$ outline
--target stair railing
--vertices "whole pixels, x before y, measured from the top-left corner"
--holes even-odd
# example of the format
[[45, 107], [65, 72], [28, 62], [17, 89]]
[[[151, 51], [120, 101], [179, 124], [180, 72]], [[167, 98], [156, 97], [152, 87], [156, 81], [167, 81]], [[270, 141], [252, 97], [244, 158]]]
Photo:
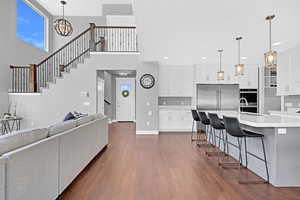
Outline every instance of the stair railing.
[[61, 77], [62, 72], [68, 71], [73, 67], [77, 66], [78, 63], [82, 63], [90, 54], [90, 52], [138, 52], [137, 38], [136, 27], [127, 27], [105, 26], [97, 26], [93, 23], [90, 23], [90, 27], [74, 38], [69, 42], [39, 63], [26, 66], [10, 66], [12, 73], [12, 87], [10, 92], [15, 93], [31, 93], [40, 92], [40, 88], [47, 87], [48, 82], [55, 82], [56, 77]]

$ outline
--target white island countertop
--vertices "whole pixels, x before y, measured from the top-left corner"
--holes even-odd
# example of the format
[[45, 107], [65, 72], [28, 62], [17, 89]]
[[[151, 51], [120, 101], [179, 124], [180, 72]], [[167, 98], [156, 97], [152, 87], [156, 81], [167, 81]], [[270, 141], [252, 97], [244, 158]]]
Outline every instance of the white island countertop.
[[[223, 115], [230, 117], [236, 117], [239, 119], [240, 123], [248, 126], [264, 128], [271, 127], [277, 128], [282, 127], [300, 127], [300, 118], [296, 118], [284, 116], [266, 115], [261, 115], [253, 113], [254, 114], [246, 113], [241, 113], [233, 111], [220, 111], [218, 112], [217, 112], [221, 118], [223, 117]], [[216, 112], [217, 111], [210, 111], [212, 112]]]

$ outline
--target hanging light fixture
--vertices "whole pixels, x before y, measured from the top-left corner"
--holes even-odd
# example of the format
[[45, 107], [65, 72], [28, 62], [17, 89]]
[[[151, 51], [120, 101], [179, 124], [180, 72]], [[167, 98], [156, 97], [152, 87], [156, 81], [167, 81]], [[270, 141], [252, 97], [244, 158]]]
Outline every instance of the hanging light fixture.
[[275, 17], [275, 15], [270, 15], [265, 18], [268, 22], [269, 20], [269, 51], [264, 54], [265, 58], [265, 67], [270, 67], [268, 68], [275, 67], [276, 67], [277, 63], [277, 52], [272, 50], [272, 36], [271, 38], [272, 31], [271, 33], [272, 29], [271, 24], [272, 21]]
[[235, 65], [235, 74], [236, 76], [243, 75], [244, 71], [244, 64], [241, 64], [240, 49], [240, 42], [242, 39], [242, 37], [237, 37], [236, 39], [238, 42], [238, 63], [239, 64]]
[[220, 67], [218, 72], [217, 73], [217, 80], [224, 80], [224, 71], [222, 71], [222, 56], [223, 50], [221, 49], [222, 50], [218, 50], [218, 51], [220, 55]]
[[63, 37], [70, 36], [72, 34], [73, 30], [71, 23], [65, 19], [64, 12], [64, 6], [66, 5], [66, 1], [60, 1], [61, 5], [62, 3], [63, 10], [63, 14], [62, 18], [60, 18], [56, 20], [55, 19], [54, 25], [55, 31], [56, 31], [58, 35], [65, 36]]

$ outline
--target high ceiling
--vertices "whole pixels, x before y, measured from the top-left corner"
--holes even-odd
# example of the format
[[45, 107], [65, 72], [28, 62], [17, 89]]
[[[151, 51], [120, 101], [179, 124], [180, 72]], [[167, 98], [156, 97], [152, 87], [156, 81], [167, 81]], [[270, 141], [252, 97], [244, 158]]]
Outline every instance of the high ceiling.
[[[79, 16], [102, 16], [102, 6], [105, 4], [129, 4], [133, 3], [138, 30], [139, 46], [141, 53], [141, 60], [148, 61], [159, 61], [164, 64], [187, 65], [202, 63], [218, 63], [218, 56], [217, 49], [224, 49], [224, 63], [233, 64], [237, 63], [237, 44], [234, 37], [242, 36], [241, 47], [243, 57], [247, 57], [247, 59], [242, 61], [246, 64], [259, 64], [263, 62], [263, 54], [268, 48], [268, 23], [264, 20], [265, 16], [272, 14], [276, 15], [273, 25], [273, 42], [281, 42], [279, 46], [274, 47], [279, 53], [300, 44], [300, 28], [299, 24], [300, 16], [300, 0], [190, 0], [186, 1], [182, 0], [78, 0], [67, 0], [66, 15]], [[38, 0], [52, 15], [61, 15], [61, 10], [59, 4], [59, 0]], [[208, 59], [201, 59], [205, 57]]]
[[[132, 0], [81, 0], [64, 0], [68, 3], [65, 7], [65, 14], [69, 16], [102, 16], [102, 6], [105, 4], [132, 4]], [[37, 0], [40, 4], [48, 10], [52, 15], [56, 15], [57, 16], [62, 14], [61, 3], [60, 5], [60, 0]]]
[[[136, 0], [134, 3], [140, 42], [139, 46], [141, 51], [142, 60], [152, 61], [157, 60], [169, 64], [194, 64], [206, 62], [209, 63], [218, 63], [218, 57], [217, 49], [224, 48], [224, 62], [228, 64], [232, 64], [236, 63], [237, 57], [237, 44], [234, 37], [241, 36], [244, 38], [241, 43], [242, 56], [248, 57], [242, 62], [254, 64], [263, 62], [263, 54], [268, 48], [268, 23], [264, 20], [265, 16], [272, 14], [276, 15], [273, 25], [273, 42], [280, 42], [282, 44], [273, 48], [280, 52], [300, 44], [300, 25], [299, 27], [300, 14], [299, 10], [300, 6], [300, 0], [210, 0]], [[203, 61], [201, 57], [208, 57]], [[162, 59], [167, 56], [169, 59]]]

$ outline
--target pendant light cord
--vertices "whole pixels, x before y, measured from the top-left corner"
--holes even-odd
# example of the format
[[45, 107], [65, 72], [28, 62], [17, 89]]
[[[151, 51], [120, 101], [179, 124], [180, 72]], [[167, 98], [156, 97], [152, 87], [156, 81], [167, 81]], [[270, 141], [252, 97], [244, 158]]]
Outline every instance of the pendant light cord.
[[220, 71], [222, 71], [222, 50], [218, 51], [220, 52]]
[[271, 27], [272, 29], [271, 24], [271, 20], [269, 20], [269, 48], [271, 52], [272, 48], [272, 30]]
[[240, 61], [240, 40], [238, 40], [238, 64], [242, 63]]

